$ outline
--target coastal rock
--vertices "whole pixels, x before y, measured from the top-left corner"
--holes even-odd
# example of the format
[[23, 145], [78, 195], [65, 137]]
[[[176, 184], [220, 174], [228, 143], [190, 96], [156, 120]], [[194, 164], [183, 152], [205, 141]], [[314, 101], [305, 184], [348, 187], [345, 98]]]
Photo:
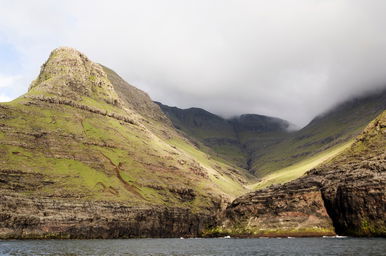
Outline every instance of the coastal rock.
[[118, 238], [173, 237], [197, 237], [203, 229], [213, 222], [214, 218], [210, 215], [194, 213], [189, 209], [179, 208], [146, 206], [142, 207], [136, 207], [119, 203], [99, 201], [82, 201], [44, 197], [38, 198], [32, 198], [14, 193], [0, 195], [0, 199], [3, 203], [0, 212], [0, 239], [10, 239], [14, 238], [22, 239], [60, 238], [83, 239]]
[[230, 204], [224, 212], [222, 217], [224, 220], [221, 226], [209, 231], [209, 233], [219, 233], [229, 234], [236, 236], [261, 237], [259, 236], [276, 237], [299, 236], [312, 236], [335, 235], [333, 224], [325, 208], [322, 195], [318, 186], [302, 187], [304, 186], [295, 186], [293, 187], [275, 187], [250, 193], [237, 199]]

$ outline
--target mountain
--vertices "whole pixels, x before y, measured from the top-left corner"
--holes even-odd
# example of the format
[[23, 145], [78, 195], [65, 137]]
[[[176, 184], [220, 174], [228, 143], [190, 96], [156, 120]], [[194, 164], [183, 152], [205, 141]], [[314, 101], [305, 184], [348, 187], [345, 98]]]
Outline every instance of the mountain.
[[264, 152], [256, 151], [253, 157], [251, 170], [258, 175], [262, 176], [275, 170], [277, 170], [295, 163], [331, 148], [351, 140], [361, 132], [367, 124], [383, 111], [386, 107], [386, 90], [374, 92], [363, 96], [351, 99], [338, 105], [329, 111], [323, 114], [318, 116], [302, 129], [292, 133], [279, 143], [275, 144], [270, 147], [266, 148]]
[[[251, 155], [257, 147], [263, 148], [279, 141], [288, 134], [288, 128], [292, 125], [288, 122], [278, 118], [252, 114], [247, 114], [229, 119], [225, 119], [200, 108], [180, 109], [176, 107], [172, 107], [156, 102], [173, 123], [174, 127], [183, 132], [183, 134], [203, 147], [208, 147], [211, 154], [221, 158], [242, 168], [249, 169], [251, 162]], [[255, 144], [259, 144], [254, 148], [251, 147]]]
[[175, 130], [169, 120], [147, 94], [128, 84], [113, 71], [91, 61], [85, 55], [73, 49], [64, 47], [52, 51], [36, 80], [32, 82], [28, 93], [9, 103], [0, 103], [0, 221], [0, 238], [80, 238], [197, 236], [202, 229], [212, 218], [212, 214], [232, 199], [249, 190], [244, 186], [254, 178], [245, 171], [216, 160], [200, 150]]
[[[302, 130], [294, 131], [290, 122], [277, 118], [251, 114], [225, 119], [198, 108], [184, 110], [154, 103], [146, 93], [127, 83], [111, 69], [91, 61], [83, 54], [74, 49], [63, 47], [54, 50], [42, 67], [37, 79], [32, 82], [28, 92], [10, 103], [0, 103], [0, 238], [100, 238], [171, 237], [232, 234], [241, 236], [314, 235], [344, 234], [384, 236], [385, 210], [385, 112], [381, 115], [352, 143], [368, 122], [385, 109], [385, 91], [351, 100], [316, 118]], [[295, 171], [291, 168], [300, 164], [303, 166]], [[251, 193], [254, 188], [268, 187]]]
[[156, 102], [173, 123], [174, 127], [178, 130], [183, 132], [183, 134], [196, 144], [196, 145], [205, 150], [212, 155], [226, 160], [241, 168], [247, 168], [247, 155], [238, 139], [238, 135], [235, 131], [232, 124], [229, 121], [200, 108], [180, 109], [176, 107], [170, 107], [157, 102]]
[[241, 196], [232, 202], [222, 214], [220, 225], [207, 231], [207, 235], [258, 236], [315, 236], [330, 235], [371, 236], [386, 236], [386, 110], [371, 122], [350, 147], [330, 161], [317, 168], [311, 170], [303, 177], [283, 185], [276, 185]]
[[244, 168], [258, 177], [261, 181], [252, 186], [258, 188], [291, 180], [301, 176], [309, 169], [340, 152], [348, 146], [352, 139], [360, 133], [367, 124], [386, 108], [386, 90], [381, 90], [359, 97], [351, 99], [336, 106], [328, 112], [318, 116], [302, 129], [295, 130], [294, 125], [287, 121], [277, 118], [258, 115], [247, 114], [227, 120], [201, 109], [193, 108], [183, 110], [175, 107], [171, 107], [158, 103], [165, 114], [169, 117], [176, 129], [182, 131], [184, 135], [199, 144], [210, 149], [205, 151], [216, 157], [222, 158], [239, 167]]

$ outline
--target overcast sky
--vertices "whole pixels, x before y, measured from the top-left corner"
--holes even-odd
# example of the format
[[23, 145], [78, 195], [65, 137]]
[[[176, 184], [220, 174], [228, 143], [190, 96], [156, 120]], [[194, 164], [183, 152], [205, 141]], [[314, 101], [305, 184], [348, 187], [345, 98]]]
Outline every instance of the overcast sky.
[[78, 49], [94, 61], [112, 68], [131, 84], [146, 91], [154, 100], [183, 108], [196, 106], [224, 116], [230, 116], [243, 113], [255, 113], [281, 117], [302, 126], [316, 115], [330, 108], [340, 101], [386, 85], [386, 1], [382, 0], [305, 0], [219, 1], [211, 0], [99, 1], [32, 1], [0, 0], [0, 102], [10, 100], [26, 92], [30, 83], [38, 74], [41, 65], [47, 58], [51, 50], [60, 46], [70, 46]]

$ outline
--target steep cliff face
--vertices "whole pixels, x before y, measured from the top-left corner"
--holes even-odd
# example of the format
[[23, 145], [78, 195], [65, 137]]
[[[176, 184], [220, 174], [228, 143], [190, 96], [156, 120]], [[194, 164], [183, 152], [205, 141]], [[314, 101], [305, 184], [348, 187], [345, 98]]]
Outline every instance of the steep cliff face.
[[309, 176], [315, 179], [322, 178], [322, 191], [326, 208], [333, 221], [337, 233], [341, 234], [365, 236], [386, 236], [386, 125], [386, 110], [381, 115], [369, 124], [350, 149], [346, 151], [329, 163], [309, 172]]
[[266, 236], [270, 237], [305, 236], [314, 236], [331, 235], [335, 234], [332, 222], [324, 206], [322, 194], [317, 186], [293, 187], [279, 189], [273, 188], [258, 191], [246, 195], [237, 199], [231, 203], [221, 217], [224, 218], [223, 225], [208, 231], [209, 234], [223, 233], [235, 236]]
[[221, 205], [244, 193], [249, 177], [245, 172], [211, 158], [175, 131], [159, 108], [145, 93], [131, 87], [116, 74], [91, 61], [82, 54], [72, 48], [60, 48], [53, 51], [36, 79], [32, 84], [28, 93], [9, 103], [0, 104], [0, 193], [2, 197], [0, 201], [0, 237], [85, 237], [115, 237], [196, 235], [202, 228], [208, 215], [220, 209]]
[[4, 239], [21, 238], [69, 238], [74, 239], [89, 238], [130, 238], [153, 237], [196, 237], [200, 235], [203, 228], [215, 222], [212, 215], [201, 213], [194, 213], [188, 209], [175, 207], [153, 207], [149, 206], [137, 207], [123, 203], [103, 201], [88, 201], [43, 197], [35, 198], [22, 196], [15, 193], [7, 194], [2, 194], [0, 198], [3, 202], [0, 214], [0, 238]]
[[368, 126], [352, 146], [334, 159], [318, 168], [311, 170], [303, 177], [289, 183], [274, 186], [245, 195], [232, 202], [223, 213], [222, 225], [207, 232], [211, 234], [216, 233], [227, 233], [242, 236], [275, 236], [279, 235], [288, 236], [321, 235], [337, 234], [363, 236], [386, 236], [386, 110], [372, 122]]

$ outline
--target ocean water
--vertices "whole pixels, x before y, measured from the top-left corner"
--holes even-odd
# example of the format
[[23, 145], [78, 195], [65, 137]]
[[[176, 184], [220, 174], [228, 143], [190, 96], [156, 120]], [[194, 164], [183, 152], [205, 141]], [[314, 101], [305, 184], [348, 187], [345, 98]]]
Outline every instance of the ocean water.
[[283, 255], [306, 256], [318, 255], [323, 256], [333, 255], [346, 256], [362, 255], [381, 256], [386, 256], [386, 239], [382, 238], [281, 238], [239, 239], [225, 239], [218, 238], [214, 239], [137, 239], [95, 240], [12, 240], [0, 241], [0, 255], [64, 255], [68, 256], [77, 255], [128, 255], [132, 256], [145, 255], [183, 255], [190, 256], [229, 255], [278, 256]]

